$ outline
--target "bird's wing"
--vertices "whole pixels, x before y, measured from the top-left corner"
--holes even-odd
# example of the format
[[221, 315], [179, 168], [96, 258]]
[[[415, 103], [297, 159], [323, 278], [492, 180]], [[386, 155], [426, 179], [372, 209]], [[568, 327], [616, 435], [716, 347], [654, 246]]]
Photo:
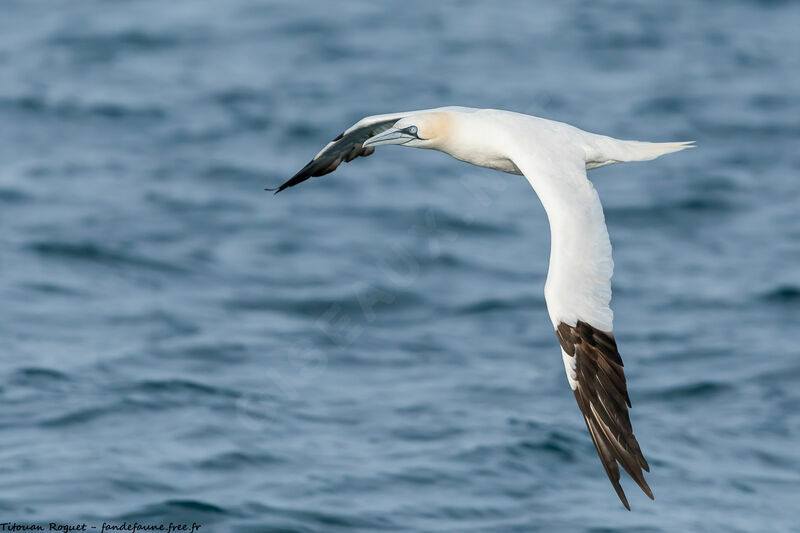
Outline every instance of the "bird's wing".
[[336, 137], [329, 143], [307, 164], [291, 178], [276, 189], [266, 189], [278, 192], [302, 182], [312, 177], [322, 176], [334, 171], [343, 162], [349, 162], [360, 156], [369, 156], [375, 151], [374, 147], [362, 147], [363, 142], [369, 138], [388, 129], [401, 118], [417, 112], [415, 111], [371, 116], [362, 119]]
[[512, 160], [533, 186], [545, 207], [551, 227], [551, 255], [545, 294], [549, 313], [562, 348], [562, 355], [569, 382], [608, 477], [625, 507], [631, 509], [619, 482], [621, 465], [652, 500], [653, 494], [644, 478], [643, 470], [649, 472], [649, 467], [634, 436], [628, 411], [630, 406], [623, 366], [612, 331], [613, 316], [609, 306], [611, 296], [610, 281], [613, 270], [611, 247], [600, 201], [596, 191], [586, 175], [584, 154], [581, 150], [561, 149], [554, 154], [541, 147], [521, 151]]

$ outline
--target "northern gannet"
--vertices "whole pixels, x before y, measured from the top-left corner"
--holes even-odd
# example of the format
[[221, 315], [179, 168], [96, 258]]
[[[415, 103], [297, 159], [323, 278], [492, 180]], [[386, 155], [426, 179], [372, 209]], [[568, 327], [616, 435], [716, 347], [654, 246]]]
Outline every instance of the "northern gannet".
[[341, 163], [372, 154], [376, 146], [392, 144], [442, 151], [460, 160], [479, 166], [525, 176], [535, 191], [547, 214], [551, 232], [551, 252], [547, 278], [544, 289], [548, 312], [557, 336], [568, 381], [605, 470], [619, 498], [629, 511], [630, 506], [620, 484], [619, 463], [649, 498], [655, 498], [643, 475], [649, 466], [633, 433], [628, 411], [631, 406], [621, 358], [612, 332], [613, 313], [610, 306], [613, 265], [612, 250], [599, 197], [587, 175], [587, 170], [620, 162], [652, 160], [662, 155], [691, 147], [693, 142], [652, 143], [617, 139], [584, 131], [567, 124], [509, 111], [460, 107], [444, 107], [433, 109], [366, 117], [336, 137], [293, 177], [274, 190], [276, 194], [311, 177], [322, 176], [335, 170]]

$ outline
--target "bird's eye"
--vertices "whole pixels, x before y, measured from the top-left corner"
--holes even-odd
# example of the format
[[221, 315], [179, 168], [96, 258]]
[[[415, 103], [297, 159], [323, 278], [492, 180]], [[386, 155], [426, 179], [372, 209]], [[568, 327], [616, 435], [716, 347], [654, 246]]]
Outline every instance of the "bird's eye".
[[416, 135], [418, 130], [416, 126], [412, 126], [407, 129], [408, 133], [412, 135]]

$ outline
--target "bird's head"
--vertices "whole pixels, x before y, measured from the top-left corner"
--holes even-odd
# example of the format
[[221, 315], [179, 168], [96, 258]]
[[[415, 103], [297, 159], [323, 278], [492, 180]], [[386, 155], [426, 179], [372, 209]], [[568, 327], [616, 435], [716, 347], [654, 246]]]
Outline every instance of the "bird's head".
[[363, 143], [364, 147], [394, 144], [420, 148], [439, 149], [450, 134], [452, 127], [452, 117], [443, 112], [428, 112], [405, 117], [395, 123], [391, 128], [368, 139]]

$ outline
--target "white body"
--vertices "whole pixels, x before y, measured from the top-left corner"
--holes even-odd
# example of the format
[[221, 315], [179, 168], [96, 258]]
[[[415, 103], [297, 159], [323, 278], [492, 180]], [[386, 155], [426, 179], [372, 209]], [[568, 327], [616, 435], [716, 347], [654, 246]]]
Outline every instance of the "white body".
[[548, 218], [551, 232], [551, 252], [545, 294], [549, 314], [559, 342], [567, 377], [606, 472], [623, 504], [631, 509], [619, 483], [619, 464], [627, 471], [649, 498], [654, 498], [642, 472], [650, 469], [633, 434], [627, 408], [630, 404], [622, 364], [613, 335], [613, 313], [610, 306], [613, 265], [611, 246], [599, 197], [586, 175], [586, 170], [619, 162], [648, 160], [689, 147], [690, 143], [654, 143], [620, 140], [587, 132], [563, 123], [501, 110], [449, 107], [428, 110], [367, 117], [336, 137], [299, 172], [279, 188], [276, 193], [314, 176], [322, 176], [336, 169], [341, 162], [372, 154], [376, 145], [395, 144], [442, 151], [460, 160], [479, 166], [525, 176], [541, 200]]
[[586, 170], [618, 162], [646, 160], [687, 147], [689, 143], [652, 143], [620, 140], [587, 132], [564, 123], [502, 110], [462, 108], [443, 108], [431, 111], [445, 113], [452, 122], [448, 137], [433, 145], [419, 147], [439, 150], [471, 164], [525, 176], [538, 195], [548, 216], [552, 236], [550, 262], [545, 290], [548, 311], [554, 327], [563, 322], [574, 326], [579, 319], [609, 333], [613, 330], [613, 313], [609, 306], [611, 295], [610, 281], [613, 271], [611, 247], [600, 200], [596, 191], [586, 175]]

